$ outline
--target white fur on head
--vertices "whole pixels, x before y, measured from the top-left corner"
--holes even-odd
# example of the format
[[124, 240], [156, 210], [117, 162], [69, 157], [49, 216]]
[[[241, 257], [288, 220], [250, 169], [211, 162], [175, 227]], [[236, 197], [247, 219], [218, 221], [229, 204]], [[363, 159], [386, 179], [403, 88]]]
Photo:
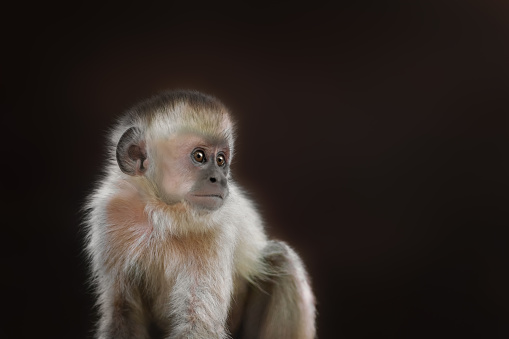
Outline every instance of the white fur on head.
[[169, 137], [177, 132], [191, 132], [227, 141], [230, 152], [230, 160], [233, 155], [235, 134], [234, 127], [229, 111], [219, 100], [211, 96], [195, 91], [179, 91], [165, 92], [149, 99], [131, 108], [120, 120], [110, 135], [111, 149], [115, 149], [123, 133], [132, 127], [137, 127], [145, 138], [149, 148], [151, 142]]

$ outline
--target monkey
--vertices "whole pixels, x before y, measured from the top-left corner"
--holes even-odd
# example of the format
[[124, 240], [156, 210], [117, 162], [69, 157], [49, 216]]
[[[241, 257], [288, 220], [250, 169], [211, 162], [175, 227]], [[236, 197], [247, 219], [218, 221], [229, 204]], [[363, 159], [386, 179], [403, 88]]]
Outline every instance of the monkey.
[[231, 176], [230, 167], [234, 153], [235, 126], [228, 108], [215, 97], [197, 91], [176, 90], [163, 92], [137, 104], [120, 117], [110, 133], [104, 173], [85, 203], [85, 248], [90, 263], [91, 279], [97, 299], [98, 316], [96, 338], [177, 338], [306, 339], [315, 338], [315, 300], [304, 264], [295, 251], [284, 242], [269, 239], [264, 230], [264, 223], [254, 204]]

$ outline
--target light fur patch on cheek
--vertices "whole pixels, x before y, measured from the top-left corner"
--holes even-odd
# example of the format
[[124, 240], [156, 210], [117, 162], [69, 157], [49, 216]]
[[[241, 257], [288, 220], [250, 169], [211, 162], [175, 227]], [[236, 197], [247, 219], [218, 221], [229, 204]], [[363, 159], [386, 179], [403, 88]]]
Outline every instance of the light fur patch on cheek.
[[191, 157], [191, 153], [195, 145], [199, 145], [205, 143], [201, 139], [193, 135], [185, 135], [177, 134], [168, 139], [159, 141], [157, 144], [159, 163], [160, 182], [166, 197], [174, 202], [180, 201], [193, 187], [197, 179], [197, 168], [192, 162]]
[[157, 150], [155, 156], [158, 159], [157, 164], [158, 181], [164, 192], [162, 192], [166, 197], [172, 200], [180, 200], [180, 198], [185, 191], [186, 178], [182, 169], [182, 159], [179, 158], [178, 150], [173, 147], [174, 142], [174, 138], [170, 138], [170, 139], [157, 142]]
[[176, 200], [180, 200], [187, 193], [191, 190], [196, 179], [192, 169], [189, 169], [184, 163], [186, 159], [172, 158], [174, 159], [166, 161], [161, 169], [162, 175], [162, 181], [161, 183], [166, 195]]

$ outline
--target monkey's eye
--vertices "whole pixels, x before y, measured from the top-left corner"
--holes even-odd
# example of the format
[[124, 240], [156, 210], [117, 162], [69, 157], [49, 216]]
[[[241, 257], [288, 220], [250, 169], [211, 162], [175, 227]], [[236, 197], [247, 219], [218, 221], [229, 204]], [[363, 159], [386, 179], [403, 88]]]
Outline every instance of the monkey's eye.
[[224, 155], [220, 154], [216, 157], [216, 161], [218, 165], [219, 166], [221, 167], [225, 165], [226, 161]]
[[205, 156], [203, 151], [197, 150], [194, 152], [193, 152], [192, 156], [194, 160], [200, 163], [203, 163], [205, 160]]

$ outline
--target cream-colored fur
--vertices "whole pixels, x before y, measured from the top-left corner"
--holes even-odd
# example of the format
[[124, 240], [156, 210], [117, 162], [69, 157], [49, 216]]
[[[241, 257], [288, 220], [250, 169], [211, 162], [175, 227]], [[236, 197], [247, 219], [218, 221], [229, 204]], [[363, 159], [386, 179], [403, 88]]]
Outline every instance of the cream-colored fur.
[[[197, 209], [184, 200], [169, 204], [161, 199], [161, 188], [157, 181], [157, 144], [182, 131], [196, 135], [225, 140], [233, 157], [233, 128], [227, 109], [216, 99], [194, 92], [171, 92], [154, 98], [135, 107], [124, 116], [111, 134], [110, 153], [105, 176], [89, 199], [86, 208], [87, 250], [90, 257], [100, 317], [97, 333], [97, 338], [149, 338], [148, 326], [151, 322], [161, 328], [166, 338], [225, 338], [245, 321], [244, 329], [258, 324], [261, 330], [259, 338], [314, 338], [314, 300], [303, 265], [297, 255], [285, 244], [268, 241], [259, 215], [251, 203], [228, 174], [229, 193], [220, 209], [209, 211]], [[115, 158], [115, 148], [125, 130], [133, 126], [140, 129], [148, 156], [148, 171], [143, 175], [127, 175], [120, 170]], [[248, 320], [243, 320], [243, 314], [249, 314], [248, 300], [258, 293], [269, 293], [258, 288], [270, 284], [272, 293], [266, 306]], [[243, 338], [254, 337], [244, 332]], [[248, 289], [256, 289], [256, 293], [249, 293]]]

